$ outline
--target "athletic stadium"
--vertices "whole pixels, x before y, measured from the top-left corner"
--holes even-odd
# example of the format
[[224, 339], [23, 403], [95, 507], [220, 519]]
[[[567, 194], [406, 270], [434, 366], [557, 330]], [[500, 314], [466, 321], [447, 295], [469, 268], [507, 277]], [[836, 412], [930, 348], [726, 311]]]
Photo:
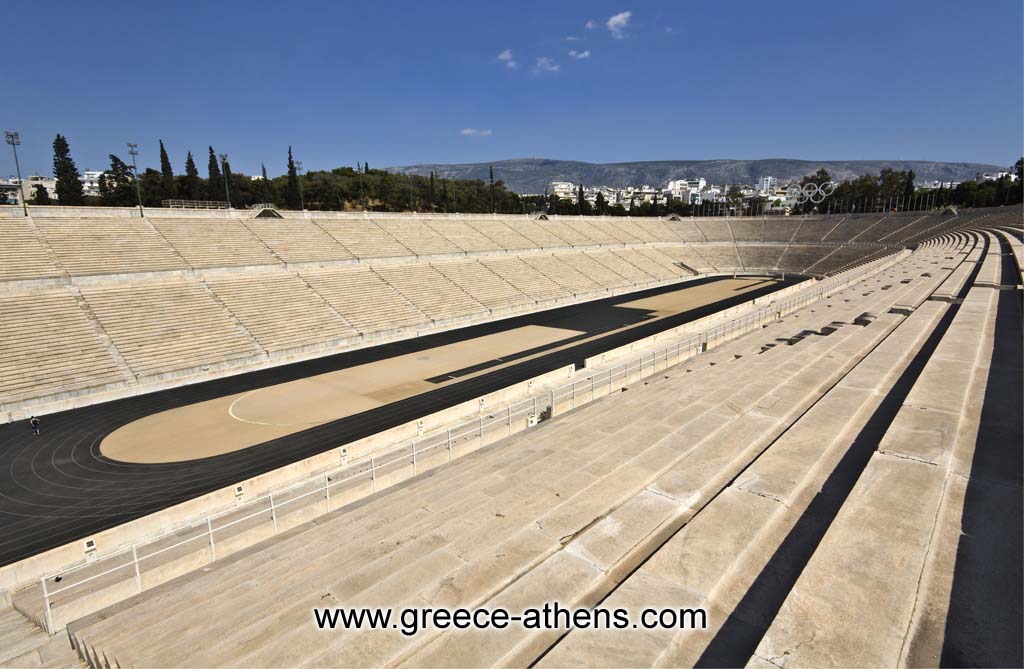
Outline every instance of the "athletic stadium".
[[[0, 207], [0, 666], [179, 667], [354, 666], [439, 667], [740, 666], [1022, 666], [1022, 212], [1020, 207], [768, 218], [592, 217], [155, 209]], [[320, 629], [317, 607], [522, 610], [553, 602], [567, 608], [704, 612], [702, 626], [531, 628]]]

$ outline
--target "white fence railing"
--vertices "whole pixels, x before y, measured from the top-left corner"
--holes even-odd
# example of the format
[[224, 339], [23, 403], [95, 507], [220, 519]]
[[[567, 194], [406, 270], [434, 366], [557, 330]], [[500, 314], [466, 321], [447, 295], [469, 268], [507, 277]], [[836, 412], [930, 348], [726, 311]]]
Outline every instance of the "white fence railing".
[[[119, 582], [134, 580], [136, 593], [144, 590], [143, 578], [147, 562], [190, 544], [207, 553], [208, 563], [217, 560], [218, 535], [256, 521], [269, 524], [272, 536], [279, 533], [279, 519], [302, 501], [311, 504], [324, 503], [324, 514], [332, 510], [332, 497], [363, 486], [368, 495], [454, 459], [456, 450], [471, 452], [521, 431], [555, 415], [612, 394], [617, 389], [651, 375], [799, 309], [849, 285], [878, 266], [893, 259], [890, 255], [828, 279], [817, 281], [813, 286], [733, 319], [581, 379], [509, 405], [504, 408], [415, 439], [410, 443], [309, 478], [165, 533], [99, 558], [39, 578], [45, 629], [52, 635], [64, 625], [55, 628], [52, 612], [53, 603], [70, 598], [66, 593], [120, 572]], [[98, 571], [74, 580], [74, 575], [86, 568]], [[343, 505], [363, 496], [344, 495]], [[184, 537], [165, 546], [159, 545], [176, 537]], [[396, 477], [392, 474], [406, 470], [408, 475]], [[54, 590], [47, 582], [61, 585]]]

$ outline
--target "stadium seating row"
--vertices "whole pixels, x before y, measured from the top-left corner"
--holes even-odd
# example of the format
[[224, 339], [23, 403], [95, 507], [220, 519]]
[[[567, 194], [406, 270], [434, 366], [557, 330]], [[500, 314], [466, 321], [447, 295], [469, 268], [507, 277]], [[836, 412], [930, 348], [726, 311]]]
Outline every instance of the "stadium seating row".
[[[543, 222], [525, 217], [324, 217], [311, 219], [112, 218], [76, 219], [53, 217], [3, 220], [0, 231], [0, 315], [13, 343], [0, 352], [0, 415], [12, 416], [36, 400], [86, 402], [89, 395], [114, 392], [128, 384], [191, 378], [345, 349], [379, 339], [410, 336], [422, 331], [657, 285], [704, 273], [776, 271], [827, 275], [885, 255], [890, 248], [870, 245], [832, 246], [826, 240], [857, 221], [843, 239], [865, 236], [914, 239], [958, 226], [959, 217], [897, 216], [898, 228], [879, 217], [792, 220], [685, 220], [566, 217]], [[61, 318], [62, 328], [43, 329], [47, 314]], [[1013, 212], [986, 212], [987, 220], [1010, 220]]]
[[712, 221], [692, 220], [571, 218], [539, 222], [528, 217], [511, 218], [465, 217], [445, 219], [333, 217], [319, 215], [311, 219], [115, 218], [60, 218], [4, 219], [0, 229], [0, 282], [62, 276], [116, 275], [228, 267], [340, 262], [377, 259], [536, 251], [585, 247], [690, 243], [699, 244], [761, 244], [879, 242], [896, 246], [937, 228], [948, 228], [963, 223], [967, 218], [937, 215], [845, 218]]

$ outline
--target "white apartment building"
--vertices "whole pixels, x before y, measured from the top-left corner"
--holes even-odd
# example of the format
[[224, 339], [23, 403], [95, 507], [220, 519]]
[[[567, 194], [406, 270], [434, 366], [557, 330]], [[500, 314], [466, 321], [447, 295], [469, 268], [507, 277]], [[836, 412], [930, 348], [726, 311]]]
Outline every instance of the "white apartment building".
[[679, 179], [669, 181], [664, 191], [674, 199], [688, 202], [691, 204], [699, 204], [703, 201], [702, 194], [707, 185], [705, 178], [699, 178], [695, 179]]
[[575, 184], [568, 182], [557, 181], [555, 182], [551, 182], [548, 187], [548, 192], [556, 196], [560, 199], [566, 199], [575, 202], [577, 194]]
[[87, 170], [82, 173], [81, 179], [83, 186], [83, 192], [85, 196], [99, 196], [99, 182], [101, 175], [105, 172], [94, 170]]
[[778, 185], [778, 179], [771, 176], [765, 176], [758, 179], [756, 188], [758, 192], [765, 193], [771, 193]]

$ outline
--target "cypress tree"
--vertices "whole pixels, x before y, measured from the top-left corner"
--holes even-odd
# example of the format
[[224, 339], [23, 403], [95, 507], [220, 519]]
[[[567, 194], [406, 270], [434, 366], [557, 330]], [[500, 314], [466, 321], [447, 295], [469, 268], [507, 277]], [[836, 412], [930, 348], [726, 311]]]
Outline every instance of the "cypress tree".
[[225, 160], [223, 164], [223, 177], [225, 184], [225, 195], [229, 203], [230, 201], [230, 197], [228, 189], [230, 188], [230, 183], [232, 178], [231, 173], [230, 166], [229, 162]]
[[494, 179], [493, 166], [489, 166], [490, 200], [490, 211], [492, 214], [495, 213], [494, 199]]
[[200, 190], [200, 180], [196, 166], [191, 152], [189, 150], [185, 164], [185, 174], [182, 179], [180, 193], [182, 198], [189, 200], [195, 200], [199, 198]]
[[435, 205], [436, 196], [435, 193], [435, 175], [432, 170], [430, 174], [429, 189], [429, 197], [430, 201], [431, 211], [434, 212], [436, 208]]
[[215, 201], [223, 197], [223, 187], [222, 178], [216, 155], [211, 145], [209, 148], [208, 171], [208, 178], [206, 186], [206, 196], [208, 200]]
[[289, 145], [288, 151], [287, 170], [287, 181], [285, 191], [285, 206], [289, 209], [296, 210], [300, 208], [300, 197], [297, 170], [293, 158], [292, 149]]
[[909, 203], [913, 199], [915, 188], [915, 180], [916, 176], [913, 170], [909, 170], [906, 174], [906, 180], [904, 190], [904, 200]]
[[173, 199], [176, 195], [176, 190], [173, 171], [163, 141], [159, 139], [161, 174], [161, 199]]
[[70, 206], [80, 205], [84, 203], [84, 192], [79, 172], [70, 154], [70, 150], [66, 138], [58, 133], [53, 143], [54, 156], [53, 161], [53, 175], [57, 179], [56, 190], [57, 197], [61, 205]]

